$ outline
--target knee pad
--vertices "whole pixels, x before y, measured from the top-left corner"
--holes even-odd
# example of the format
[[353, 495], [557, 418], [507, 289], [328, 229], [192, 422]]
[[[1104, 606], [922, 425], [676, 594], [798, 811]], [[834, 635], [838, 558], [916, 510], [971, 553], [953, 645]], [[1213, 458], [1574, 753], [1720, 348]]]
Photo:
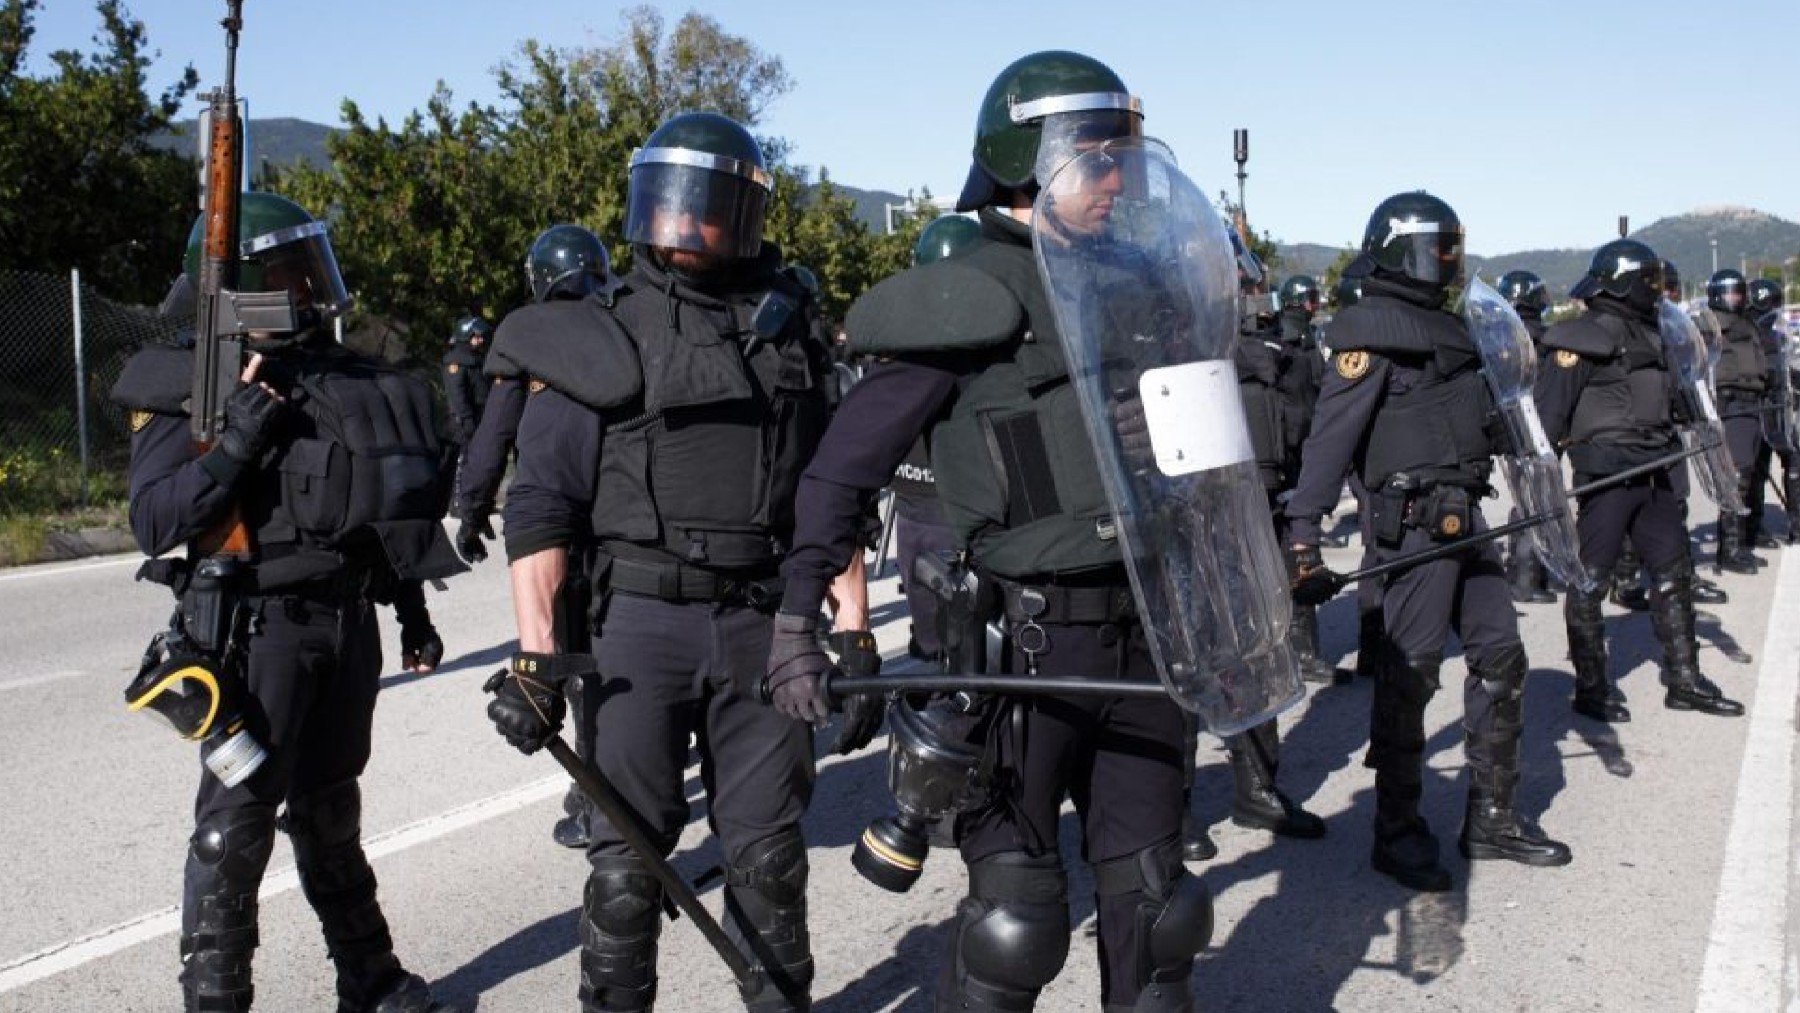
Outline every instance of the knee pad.
[[1522, 697], [1529, 667], [1524, 645], [1519, 642], [1511, 642], [1485, 653], [1480, 660], [1470, 660], [1469, 673], [1479, 679], [1483, 690], [1495, 701], [1513, 701]]
[[1192, 959], [1208, 945], [1213, 931], [1213, 908], [1210, 893], [1201, 880], [1191, 875], [1180, 860], [1179, 841], [1170, 841], [1124, 856], [1094, 865], [1096, 894], [1101, 898], [1139, 896], [1136, 927], [1138, 982], [1146, 991], [1175, 992], [1162, 998], [1190, 998], [1188, 980]]
[[789, 829], [760, 840], [745, 848], [726, 871], [726, 881], [738, 894], [750, 893], [771, 906], [788, 907], [803, 903], [809, 874], [809, 865], [805, 843], [798, 829]]
[[580, 934], [582, 944], [580, 998], [584, 1005], [603, 1010], [631, 1011], [651, 1009], [656, 995], [656, 952], [663, 908], [663, 888], [642, 860], [632, 856], [608, 856], [593, 859], [585, 889]]
[[220, 950], [247, 954], [257, 946], [257, 893], [274, 844], [274, 814], [272, 806], [256, 805], [208, 816], [198, 824], [190, 840], [190, 871], [187, 903], [193, 908], [185, 913], [184, 951]]
[[1383, 677], [1398, 699], [1421, 707], [1425, 706], [1440, 687], [1439, 673], [1442, 662], [1442, 652], [1426, 652], [1405, 655], [1403, 664], [1390, 667]]
[[[805, 844], [798, 829], [788, 829], [760, 840], [743, 849], [725, 871], [728, 912], [732, 928], [739, 932], [773, 975], [786, 980], [777, 982], [780, 991], [791, 995], [804, 994], [810, 987], [814, 974], [807, 923], [806, 888], [810, 870]], [[751, 1003], [751, 1009], [783, 1010], [792, 1008], [782, 996], [767, 996], [765, 1004]]]
[[1030, 856], [1014, 852], [993, 856], [969, 865], [970, 895], [962, 904], [956, 956], [958, 990], [966, 1008], [977, 1010], [1030, 1010], [1038, 992], [1056, 977], [1066, 961], [1070, 936], [1066, 874], [1057, 855]]
[[199, 864], [213, 870], [224, 880], [248, 884], [253, 888], [259, 883], [273, 846], [276, 821], [273, 806], [255, 805], [208, 816], [198, 823], [190, 841], [190, 855]]

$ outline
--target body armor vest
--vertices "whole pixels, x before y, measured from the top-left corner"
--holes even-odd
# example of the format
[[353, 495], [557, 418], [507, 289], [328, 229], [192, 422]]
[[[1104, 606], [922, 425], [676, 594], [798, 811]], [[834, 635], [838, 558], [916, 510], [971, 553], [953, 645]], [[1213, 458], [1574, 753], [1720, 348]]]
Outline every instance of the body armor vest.
[[1279, 489], [1283, 482], [1287, 463], [1288, 440], [1285, 429], [1285, 400], [1278, 386], [1281, 372], [1281, 353], [1267, 344], [1261, 334], [1241, 334], [1233, 352], [1239, 388], [1259, 475], [1266, 489]]
[[[730, 569], [774, 569], [786, 551], [793, 527], [793, 493], [828, 421], [827, 352], [812, 339], [808, 313], [794, 313], [773, 341], [757, 338], [750, 322], [763, 291], [745, 291], [713, 299], [670, 284], [658, 287], [639, 270], [611, 312], [641, 364], [641, 391], [631, 402], [607, 413], [591, 520], [594, 536], [618, 554], [622, 543], [671, 555], [691, 565]], [[790, 297], [804, 300], [797, 287]]]
[[[1392, 382], [1366, 436], [1361, 476], [1368, 489], [1382, 489], [1395, 475], [1406, 474], [1422, 485], [1451, 484], [1474, 490], [1486, 489], [1495, 447], [1490, 434], [1491, 396], [1481, 375], [1479, 353], [1458, 319], [1445, 313], [1411, 306], [1392, 298], [1372, 295], [1340, 315], [1340, 320], [1356, 326], [1334, 333], [1339, 349], [1369, 349], [1390, 356], [1398, 368], [1417, 372], [1409, 386], [1397, 390]], [[1383, 344], [1384, 339], [1395, 339], [1403, 343]]]
[[1613, 350], [1609, 358], [1588, 354], [1595, 366], [1575, 405], [1568, 442], [1570, 460], [1578, 473], [1603, 477], [1670, 452], [1678, 438], [1671, 411], [1670, 375], [1659, 336], [1611, 313], [1592, 311], [1582, 320], [1607, 335]]
[[900, 497], [915, 500], [933, 499], [936, 495], [936, 483], [931, 467], [928, 447], [924, 437], [914, 441], [905, 458], [894, 473], [891, 485], [893, 492]]
[[[1715, 387], [1719, 396], [1721, 413], [1727, 415], [1753, 414], [1768, 384], [1770, 364], [1759, 332], [1755, 325], [1741, 314], [1722, 312], [1717, 314], [1723, 330], [1721, 353], [1715, 371]], [[1735, 410], [1728, 408], [1735, 402], [1742, 406]]]

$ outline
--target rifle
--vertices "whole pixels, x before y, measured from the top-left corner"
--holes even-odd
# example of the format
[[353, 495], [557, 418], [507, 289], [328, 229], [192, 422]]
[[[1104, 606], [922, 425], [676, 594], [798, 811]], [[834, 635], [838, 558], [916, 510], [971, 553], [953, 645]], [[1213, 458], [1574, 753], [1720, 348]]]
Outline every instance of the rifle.
[[[226, 66], [222, 85], [206, 96], [209, 106], [209, 133], [206, 156], [201, 255], [196, 283], [195, 356], [191, 401], [191, 434], [197, 448], [203, 453], [215, 443], [224, 425], [224, 406], [239, 381], [243, 350], [242, 331], [224, 322], [237, 316], [230, 308], [237, 289], [240, 195], [242, 171], [242, 126], [238, 117], [234, 74], [243, 0], [227, 0], [228, 14], [221, 22], [226, 34]], [[206, 555], [225, 554], [241, 558], [250, 552], [249, 532], [235, 506], [227, 518], [199, 541]]]

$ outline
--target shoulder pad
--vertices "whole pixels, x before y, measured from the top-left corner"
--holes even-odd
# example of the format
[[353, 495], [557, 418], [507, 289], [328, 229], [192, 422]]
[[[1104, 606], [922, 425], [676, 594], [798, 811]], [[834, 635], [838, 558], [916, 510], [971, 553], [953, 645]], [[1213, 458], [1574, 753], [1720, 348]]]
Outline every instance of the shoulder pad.
[[1342, 310], [1334, 317], [1330, 328], [1329, 343], [1333, 352], [1358, 351], [1428, 355], [1435, 351], [1436, 345], [1430, 325], [1429, 311], [1410, 306], [1397, 300], [1379, 296], [1367, 296], [1359, 302]]
[[180, 416], [189, 415], [188, 403], [192, 393], [194, 361], [192, 349], [163, 345], [152, 345], [142, 349], [128, 359], [110, 393], [113, 402], [128, 409]]
[[1022, 331], [1026, 313], [1016, 297], [999, 280], [958, 257], [916, 267], [887, 278], [854, 302], [845, 321], [854, 353], [884, 355], [916, 352], [981, 349], [1003, 345]]
[[497, 345], [489, 352], [484, 361], [482, 370], [485, 375], [498, 379], [516, 378], [525, 375], [525, 371], [518, 364], [505, 354]]
[[1609, 359], [1615, 356], [1620, 348], [1620, 340], [1589, 313], [1580, 317], [1551, 326], [1544, 334], [1540, 344], [1545, 348], [1566, 351], [1599, 359]]
[[602, 300], [591, 298], [573, 301], [560, 300], [523, 306], [501, 321], [488, 362], [498, 360], [512, 373], [495, 375], [529, 375], [581, 403], [596, 409], [614, 408], [635, 399], [643, 390], [643, 371], [636, 347]]

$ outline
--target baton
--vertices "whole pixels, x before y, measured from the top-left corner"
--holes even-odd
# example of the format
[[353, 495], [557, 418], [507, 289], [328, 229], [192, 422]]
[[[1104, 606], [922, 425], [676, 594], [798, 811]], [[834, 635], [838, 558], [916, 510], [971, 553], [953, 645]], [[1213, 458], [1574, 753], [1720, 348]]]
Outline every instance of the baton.
[[888, 551], [895, 528], [897, 511], [897, 495], [890, 490], [887, 497], [887, 513], [884, 519], [876, 550], [877, 555], [870, 579], [880, 579], [885, 571]]
[[1721, 445], [1721, 441], [1716, 440], [1698, 444], [1609, 476], [1589, 482], [1568, 491], [1568, 497], [1574, 499], [1623, 484], [1636, 477], [1668, 467], [1688, 458], [1700, 455]]
[[848, 677], [834, 668], [820, 677], [818, 693], [831, 710], [837, 711], [845, 698], [850, 696], [918, 692], [942, 693], [973, 692], [1015, 696], [1054, 695], [1150, 698], [1166, 698], [1170, 694], [1161, 682], [1087, 676], [1042, 677], [1018, 675], [942, 673]]
[[1337, 575], [1335, 579], [1345, 585], [1407, 569], [1461, 552], [1471, 547], [1483, 544], [1542, 524], [1562, 516], [1566, 512], [1560, 509], [1510, 522], [1458, 540], [1344, 574]]

